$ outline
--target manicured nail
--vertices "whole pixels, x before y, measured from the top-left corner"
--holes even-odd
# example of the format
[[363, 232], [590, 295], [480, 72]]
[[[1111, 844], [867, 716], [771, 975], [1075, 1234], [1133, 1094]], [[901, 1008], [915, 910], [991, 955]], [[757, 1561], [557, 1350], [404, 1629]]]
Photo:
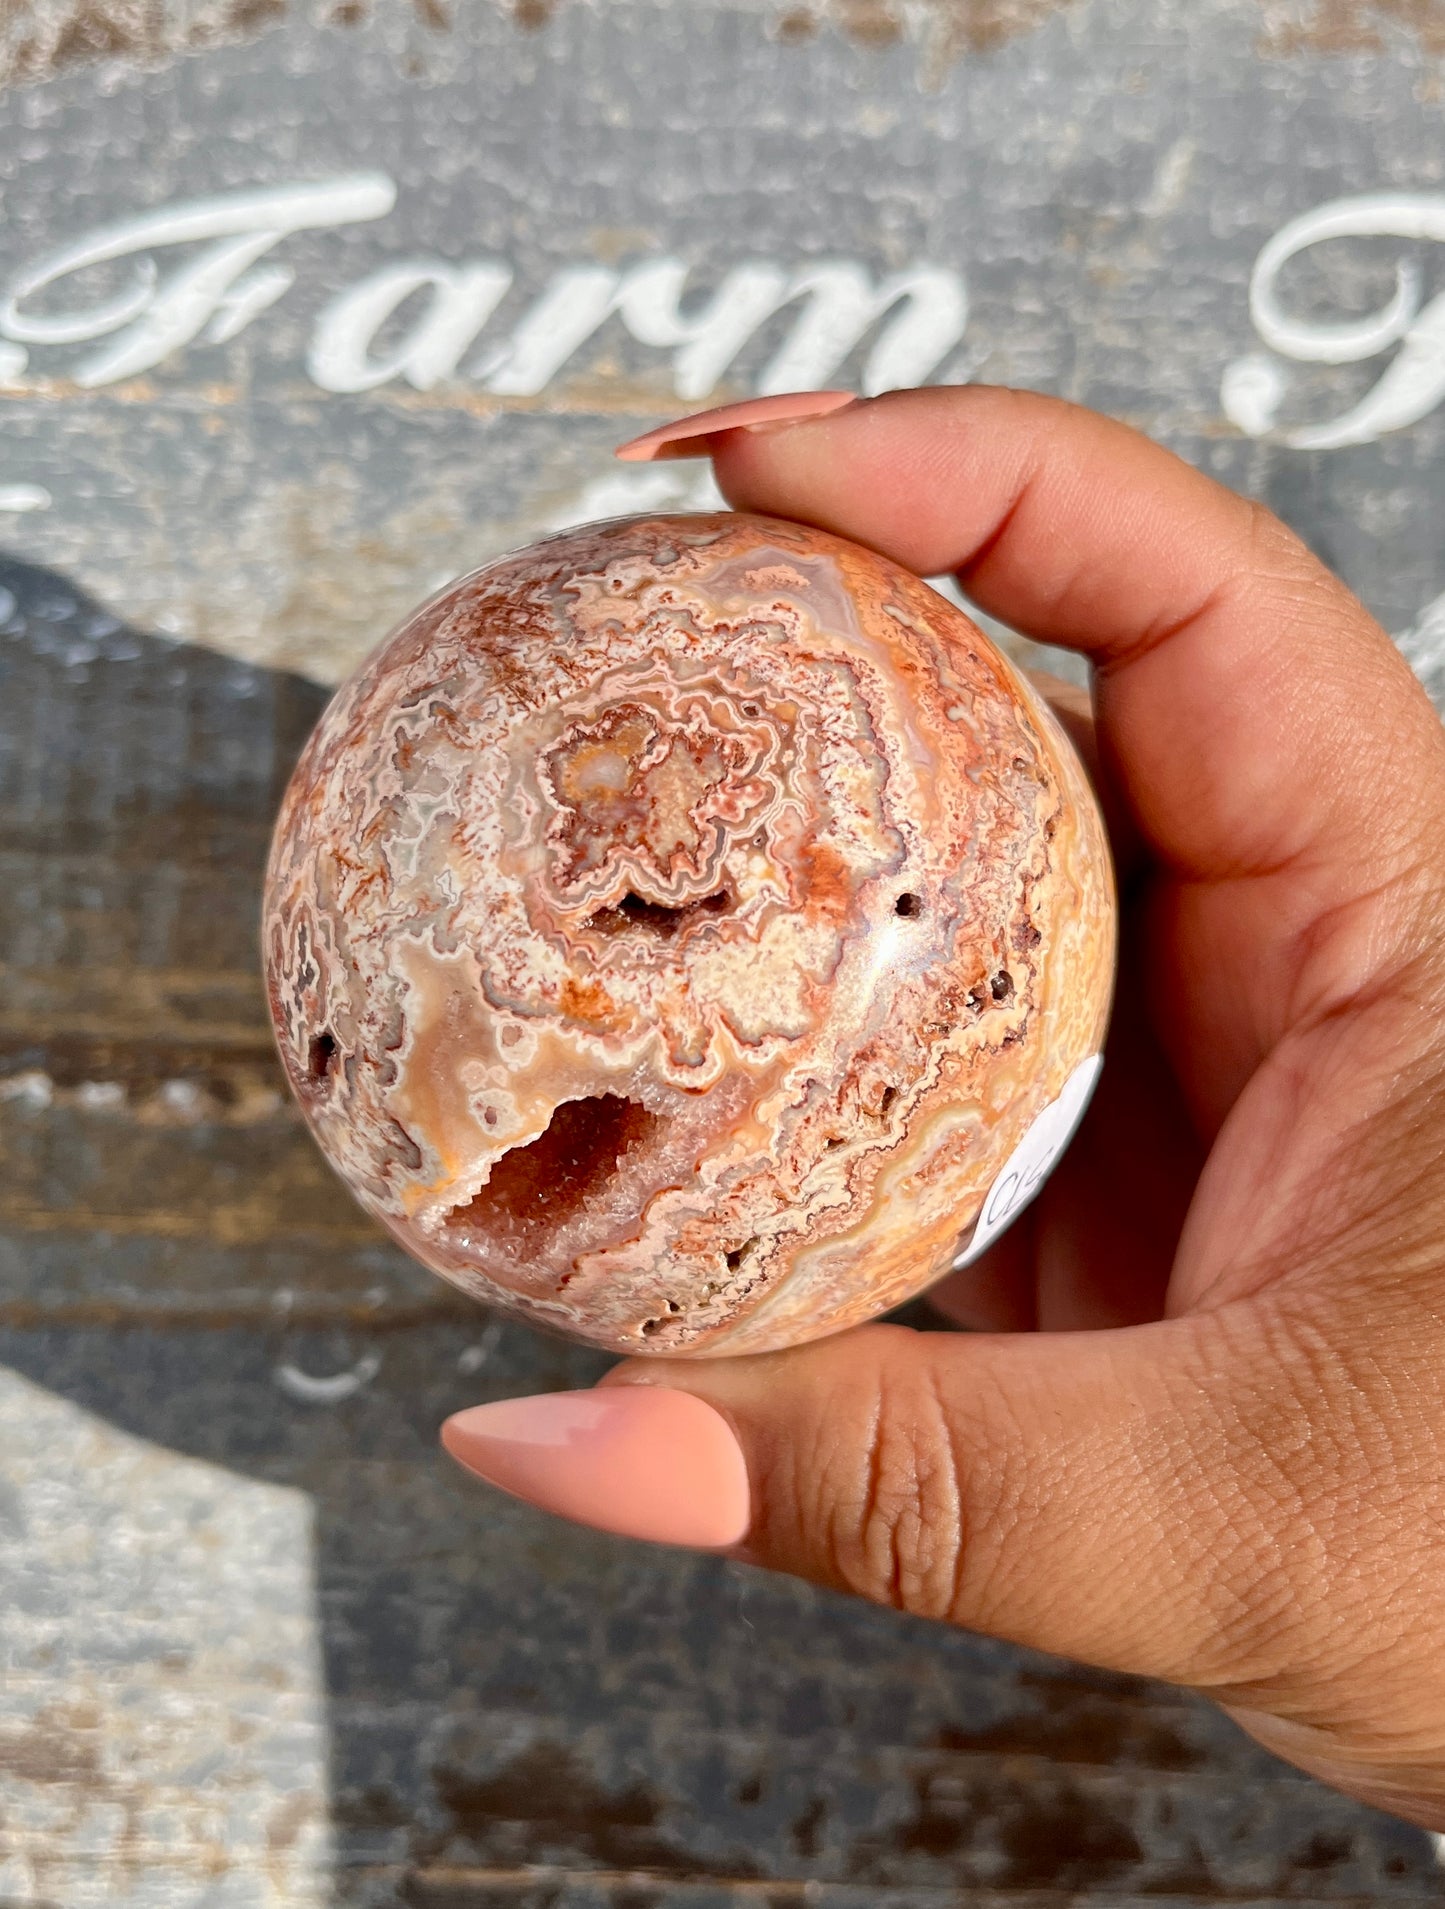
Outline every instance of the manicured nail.
[[479, 1405], [454, 1415], [441, 1427], [442, 1444], [463, 1466], [504, 1491], [564, 1518], [631, 1537], [680, 1546], [715, 1549], [739, 1543], [748, 1528], [749, 1488], [743, 1453], [725, 1418], [704, 1401], [680, 1391], [644, 1384], [532, 1396]]
[[856, 401], [854, 394], [839, 389], [760, 397], [709, 409], [659, 427], [616, 448], [615, 456], [625, 461], [653, 461], [665, 459], [710, 456], [713, 440], [732, 430], [769, 430], [827, 415]]

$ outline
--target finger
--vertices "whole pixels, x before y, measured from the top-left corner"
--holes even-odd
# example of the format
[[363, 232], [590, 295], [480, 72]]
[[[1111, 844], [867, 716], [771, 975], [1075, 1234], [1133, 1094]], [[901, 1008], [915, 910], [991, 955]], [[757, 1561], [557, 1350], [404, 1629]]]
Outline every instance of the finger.
[[1138, 1324], [1162, 1318], [1168, 1311], [1180, 1237], [1204, 1160], [1204, 1151], [1149, 1021], [1142, 982], [1140, 942], [1126, 918], [1115, 1004], [1104, 1068], [1084, 1122], [1044, 1187], [1035, 1233], [1038, 1322], [1043, 1330], [1074, 1330]]
[[[1101, 671], [1110, 706], [1104, 726], [1150, 840], [1171, 864], [1198, 876], [1228, 876], [1273, 862], [1328, 829], [1345, 842], [1369, 833], [1358, 800], [1376, 789], [1377, 760], [1367, 751], [1336, 765], [1333, 750], [1362, 724], [1378, 741], [1392, 717], [1444, 774], [1438, 723], [1403, 660], [1347, 590], [1274, 518], [1129, 428], [1056, 399], [984, 386], [898, 392], [771, 435], [734, 431], [717, 442], [717, 475], [735, 505], [799, 516], [862, 540], [926, 575], [952, 570], [981, 607], [1037, 640], [1086, 652]], [[1388, 779], [1403, 797], [1414, 795], [1409, 771]], [[1383, 710], [1361, 706], [1372, 691], [1386, 698]], [[1322, 778], [1322, 761], [1346, 772]]]
[[1264, 1672], [1252, 1653], [1288, 1650], [1292, 1641], [1274, 1609], [1251, 1631], [1252, 1572], [1268, 1569], [1277, 1551], [1277, 1481], [1267, 1456], [1290, 1415], [1288, 1360], [1267, 1330], [1218, 1313], [1114, 1332], [1002, 1335], [915, 1333], [893, 1326], [869, 1327], [787, 1353], [719, 1362], [634, 1362], [609, 1373], [604, 1392], [620, 1385], [685, 1393], [712, 1406], [732, 1428], [743, 1455], [751, 1499], [744, 1558], [912, 1612], [1094, 1663], [1213, 1688]]
[[1101, 754], [1152, 856], [1184, 896], [1169, 928], [1176, 948], [1187, 940], [1209, 972], [1176, 992], [1197, 1066], [1197, 1118], [1211, 1131], [1263, 1054], [1302, 1013], [1325, 1014], [1370, 983], [1392, 951], [1387, 923], [1396, 883], [1413, 881], [1424, 863], [1438, 888], [1441, 856], [1433, 821], [1445, 796], [1445, 738], [1432, 708], [1392, 644], [1351, 595], [1279, 522], [1124, 426], [1035, 394], [970, 387], [897, 393], [770, 435], [733, 432], [716, 442], [718, 478], [733, 504], [814, 522], [870, 544], [925, 575], [953, 570], [980, 606], [1035, 639], [1084, 651], [1095, 663]]

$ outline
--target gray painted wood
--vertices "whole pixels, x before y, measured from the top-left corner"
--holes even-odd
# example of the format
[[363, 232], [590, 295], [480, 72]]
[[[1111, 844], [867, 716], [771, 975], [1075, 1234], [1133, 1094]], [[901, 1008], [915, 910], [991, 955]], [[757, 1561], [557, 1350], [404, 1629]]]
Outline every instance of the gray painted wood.
[[[1439, 9], [1375, 0], [760, 0], [528, 0], [523, 6], [339, 5], [314, 20], [268, 5], [136, 8], [127, 0], [29, 0], [7, 15], [12, 67], [45, 77], [0, 93], [1, 267], [13, 309], [0, 317], [0, 464], [1, 532], [15, 553], [60, 569], [133, 622], [331, 681], [428, 587], [554, 521], [697, 493], [689, 472], [619, 472], [608, 447], [680, 406], [776, 383], [981, 377], [1049, 389], [1125, 416], [1284, 513], [1400, 633], [1445, 592], [1440, 546], [1442, 247]], [[739, 320], [731, 348], [677, 343], [760, 270], [799, 294], [772, 319]], [[1289, 224], [1340, 200], [1345, 237], [1317, 238], [1250, 295], [1255, 261]], [[871, 330], [848, 301], [921, 271], [929, 284]], [[204, 237], [149, 245], [137, 219], [197, 205]], [[107, 231], [132, 250], [110, 264], [61, 273], [61, 254]], [[374, 299], [406, 268], [439, 274], [385, 321]], [[473, 316], [447, 347], [425, 332], [433, 296]], [[1397, 322], [1361, 339], [1359, 323], [1391, 303], [1398, 267], [1415, 278]], [[263, 236], [250, 262], [217, 254], [226, 219]], [[1301, 448], [1352, 415], [1374, 393], [1356, 444]], [[211, 289], [177, 300], [177, 278], [206, 257]], [[117, 325], [114, 300], [129, 292], [139, 316]], [[165, 49], [241, 36], [200, 56]], [[129, 57], [85, 60], [107, 38]], [[811, 311], [834, 343], [799, 328]]]
[[[369, 15], [51, 0], [10, 9], [0, 30], [0, 277], [13, 289], [43, 256], [108, 222], [186, 201], [377, 171], [396, 187], [386, 216], [283, 238], [249, 269], [285, 265], [295, 280], [226, 342], [182, 341], [146, 370], [85, 389], [75, 374], [119, 333], [10, 349], [0, 407], [0, 1003], [0, 1904], [130, 1908], [707, 1909], [803, 1904], [829, 1909], [1048, 1909], [1062, 1901], [1423, 1904], [1441, 1895], [1430, 1839], [1275, 1764], [1201, 1701], [911, 1622], [747, 1570], [576, 1533], [475, 1487], [436, 1455], [440, 1417], [477, 1398], [589, 1382], [595, 1357], [491, 1321], [394, 1253], [334, 1185], [285, 1099], [266, 1029], [254, 950], [259, 865], [286, 772], [338, 669], [439, 576], [577, 511], [703, 499], [693, 476], [613, 473], [607, 446], [680, 405], [677, 350], [639, 338], [663, 308], [606, 321], [530, 395], [486, 347], [515, 340], [558, 275], [677, 258], [701, 298], [750, 260], [793, 274], [835, 260], [882, 277], [925, 265], [967, 290], [968, 324], [928, 375], [1006, 377], [1104, 404], [1279, 508], [1359, 587], [1438, 688], [1442, 661], [1441, 416], [1407, 362], [1421, 416], [1334, 451], [1290, 441], [1378, 388], [1409, 342], [1333, 364], [1268, 348], [1249, 312], [1253, 260], [1288, 220], [1337, 197], [1405, 193], [1426, 223], [1440, 186], [1440, 38], [1431, 9], [1281, 6], [1133, 0], [801, 7], [641, 4], [379, 9]], [[317, 326], [345, 293], [415, 259], [506, 262], [514, 282], [455, 377], [328, 391], [313, 376]], [[1380, 308], [1401, 260], [1418, 268], [1421, 312], [1441, 286], [1437, 244], [1355, 234], [1295, 260], [1279, 296], [1306, 329]], [[23, 299], [23, 314], [90, 311], [131, 282], [116, 263]], [[794, 322], [787, 311], [744, 340], [713, 396], [765, 383]], [[866, 379], [878, 328], [840, 359], [837, 376]], [[155, 254], [161, 289], [204, 240]], [[401, 349], [415, 305], [371, 349]]]

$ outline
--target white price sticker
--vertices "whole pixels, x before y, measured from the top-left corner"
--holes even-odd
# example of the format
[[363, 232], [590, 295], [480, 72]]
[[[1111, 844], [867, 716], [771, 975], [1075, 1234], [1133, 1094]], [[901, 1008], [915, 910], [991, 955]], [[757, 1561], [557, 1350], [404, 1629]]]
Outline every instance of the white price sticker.
[[1091, 1097], [1103, 1065], [1103, 1055], [1094, 1055], [1077, 1065], [1057, 1098], [1036, 1117], [992, 1184], [979, 1213], [972, 1238], [950, 1265], [955, 1272], [971, 1263], [984, 1252], [1037, 1193], [1074, 1134]]

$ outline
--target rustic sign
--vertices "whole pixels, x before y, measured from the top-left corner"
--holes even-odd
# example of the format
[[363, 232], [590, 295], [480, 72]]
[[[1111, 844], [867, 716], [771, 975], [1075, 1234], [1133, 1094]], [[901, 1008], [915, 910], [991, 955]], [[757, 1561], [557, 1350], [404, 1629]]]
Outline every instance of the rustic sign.
[[[0, 231], [0, 530], [15, 553], [58, 567], [139, 624], [330, 682], [433, 583], [550, 524], [710, 495], [694, 476], [612, 468], [611, 443], [666, 414], [704, 401], [841, 380], [867, 392], [937, 379], [985, 378], [1052, 389], [1129, 417], [1221, 476], [1279, 506], [1432, 666], [1427, 617], [1445, 589], [1438, 535], [1445, 348], [1445, 211], [1431, 7], [1330, 3], [1290, 24], [1285, 7], [1155, 0], [1086, 5], [842, 5], [827, 11], [579, 3], [534, 12], [389, 8], [364, 27], [345, 6], [317, 25], [294, 20], [197, 60], [146, 42], [143, 60], [73, 65], [0, 98], [0, 153], [11, 153]], [[51, 14], [10, 57], [20, 71], [126, 37], [120, 6]], [[196, 19], [172, 22], [171, 41], [226, 36]]]
[[289, 1106], [272, 1056], [254, 948], [260, 865], [281, 787], [331, 682], [434, 584], [543, 528], [635, 508], [714, 501], [696, 469], [615, 467], [611, 444], [683, 408], [763, 390], [987, 379], [1053, 390], [1124, 416], [1280, 511], [1362, 593], [1445, 701], [1445, 3], [1428, 0], [414, 0], [32, 0], [0, 8], [0, 1444], [0, 1902], [35, 1909], [347, 1909], [934, 1908], [944, 1903], [1438, 1901], [1431, 1842], [1282, 1768], [1194, 1699], [933, 1629], [755, 1574], [571, 1531], [475, 1488], [435, 1455], [439, 1418], [479, 1398], [590, 1381], [593, 1356], [490, 1321], [386, 1246], [332, 1180]]

